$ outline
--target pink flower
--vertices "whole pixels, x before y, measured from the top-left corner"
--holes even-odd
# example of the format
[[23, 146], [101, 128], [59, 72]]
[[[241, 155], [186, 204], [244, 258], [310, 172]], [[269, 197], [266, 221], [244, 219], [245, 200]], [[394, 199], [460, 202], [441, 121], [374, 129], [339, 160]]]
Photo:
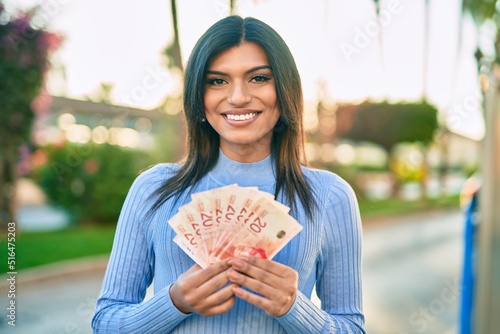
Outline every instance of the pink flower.
[[37, 42], [37, 45], [38, 51], [42, 53], [43, 54], [50, 54], [51, 52], [59, 47], [62, 41], [62, 37], [60, 35], [53, 33], [48, 32], [44, 32], [39, 35]]
[[45, 87], [42, 87], [38, 96], [33, 100], [31, 104], [31, 108], [33, 112], [39, 115], [41, 115], [49, 112], [50, 110], [51, 105], [52, 101], [52, 97], [47, 91]]
[[48, 156], [46, 152], [41, 149], [37, 149], [31, 156], [31, 165], [32, 163], [33, 167], [37, 167], [45, 165], [48, 161]]
[[84, 162], [84, 168], [85, 172], [89, 175], [92, 175], [96, 173], [99, 169], [99, 165], [97, 161], [94, 159], [90, 159]]

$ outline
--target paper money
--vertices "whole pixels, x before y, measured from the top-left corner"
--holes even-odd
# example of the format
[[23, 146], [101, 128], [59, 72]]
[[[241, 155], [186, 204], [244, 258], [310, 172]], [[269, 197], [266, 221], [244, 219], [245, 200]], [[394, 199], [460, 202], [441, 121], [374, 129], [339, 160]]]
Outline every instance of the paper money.
[[240, 187], [236, 185], [227, 186], [193, 194], [191, 202], [179, 208], [178, 212], [169, 220], [169, 224], [177, 234], [173, 241], [197, 263], [204, 268], [216, 262], [231, 257], [242, 255], [256, 256], [266, 259], [271, 259], [294, 237], [302, 230], [302, 226], [292, 217], [288, 213], [290, 208], [274, 200], [274, 196], [268, 193], [260, 191], [255, 187]]

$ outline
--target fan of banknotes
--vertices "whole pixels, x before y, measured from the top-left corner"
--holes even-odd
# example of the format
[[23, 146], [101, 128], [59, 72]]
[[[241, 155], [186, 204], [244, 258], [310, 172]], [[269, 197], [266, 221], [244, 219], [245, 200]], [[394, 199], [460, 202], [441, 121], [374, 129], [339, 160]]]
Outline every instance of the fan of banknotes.
[[302, 226], [292, 217], [288, 213], [290, 208], [274, 200], [273, 195], [259, 190], [255, 187], [241, 187], [237, 185], [231, 185], [193, 194], [191, 202], [179, 208], [179, 210], [168, 222], [175, 232], [174, 242], [196, 262], [203, 268], [217, 262], [233, 256], [244, 255], [254, 256], [266, 259], [271, 259], [294, 237], [302, 230]]

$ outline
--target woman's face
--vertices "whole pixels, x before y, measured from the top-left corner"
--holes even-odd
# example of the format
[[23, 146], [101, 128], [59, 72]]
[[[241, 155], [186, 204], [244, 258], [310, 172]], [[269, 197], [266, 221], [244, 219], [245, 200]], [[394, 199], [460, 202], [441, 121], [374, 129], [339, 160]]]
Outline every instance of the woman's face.
[[220, 146], [225, 155], [232, 159], [243, 162], [258, 161], [270, 154], [273, 129], [279, 118], [274, 77], [265, 51], [257, 43], [245, 42], [240, 45], [229, 49], [219, 54], [210, 65], [205, 80], [204, 102], [206, 119], [220, 136]]

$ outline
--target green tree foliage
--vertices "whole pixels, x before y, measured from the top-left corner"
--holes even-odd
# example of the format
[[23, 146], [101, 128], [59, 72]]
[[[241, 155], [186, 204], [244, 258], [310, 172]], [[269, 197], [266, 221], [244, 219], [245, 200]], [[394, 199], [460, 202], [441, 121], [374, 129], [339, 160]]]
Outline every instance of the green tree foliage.
[[468, 10], [477, 21], [481, 22], [494, 16], [496, 12], [496, 0], [463, 0], [464, 7]]
[[[405, 103], [391, 104], [387, 102], [379, 103], [364, 103], [356, 109], [351, 111], [355, 115], [352, 115], [352, 125], [343, 136], [355, 141], [369, 141], [380, 145], [386, 149], [389, 154], [391, 154], [395, 145], [402, 142], [414, 143], [421, 143], [425, 147], [433, 140], [434, 134], [438, 127], [437, 114], [437, 108], [425, 101], [414, 103]], [[395, 182], [393, 186], [393, 194], [397, 196], [399, 192], [400, 180], [418, 178], [421, 184], [422, 199], [425, 197], [425, 182], [426, 174], [425, 159], [423, 160], [424, 165], [412, 171], [413, 175], [403, 175], [399, 172], [403, 169], [408, 172], [416, 167], [411, 162], [405, 161], [391, 161], [390, 168], [395, 177]], [[425, 157], [424, 149], [423, 153]]]
[[45, 156], [48, 162], [34, 169], [32, 176], [42, 188], [52, 203], [69, 211], [76, 221], [90, 221], [99, 223], [116, 222], [125, 198], [132, 183], [139, 173], [153, 164], [153, 159], [149, 154], [142, 151], [127, 149], [107, 144], [72, 144], [67, 142], [62, 146], [49, 146], [39, 149], [43, 152], [35, 152]]
[[376, 143], [382, 146], [389, 152], [397, 144], [403, 142], [420, 142], [426, 145], [432, 141], [434, 133], [438, 126], [437, 119], [437, 109], [432, 105], [426, 102], [412, 103], [405, 103], [391, 104], [387, 102], [381, 103], [364, 103], [357, 108], [354, 113], [352, 126], [343, 137], [357, 141], [367, 141]]
[[[463, 5], [463, 12], [462, 17], [467, 11], [471, 14], [475, 21], [478, 26], [484, 23], [485, 21], [490, 20], [495, 24], [496, 28], [496, 36], [494, 42], [496, 54], [495, 53], [494, 63], [500, 64], [500, 41], [498, 37], [500, 33], [500, 8], [499, 4], [497, 0], [464, 0]], [[480, 58], [482, 54], [479, 49], [475, 56]]]

